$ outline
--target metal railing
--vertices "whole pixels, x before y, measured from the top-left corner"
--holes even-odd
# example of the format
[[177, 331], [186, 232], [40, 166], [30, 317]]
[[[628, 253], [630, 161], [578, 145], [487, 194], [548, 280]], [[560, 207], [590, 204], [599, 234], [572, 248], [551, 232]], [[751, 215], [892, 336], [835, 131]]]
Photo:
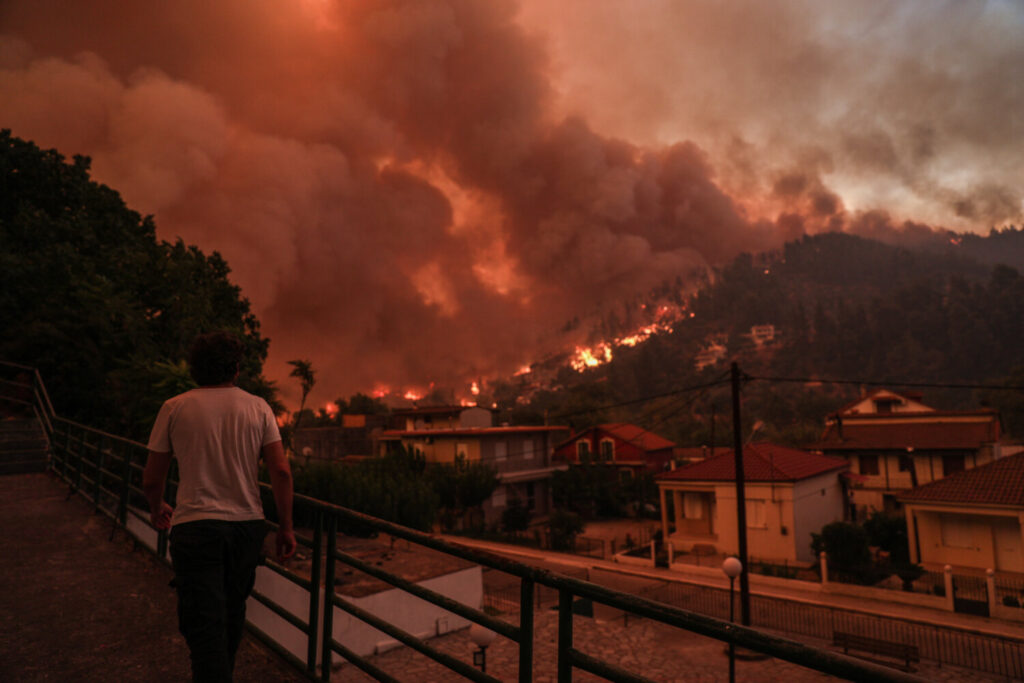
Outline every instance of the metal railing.
[[[301, 495], [295, 495], [296, 512], [313, 521], [308, 535], [298, 536], [299, 543], [312, 551], [312, 563], [308, 579], [270, 560], [266, 568], [308, 592], [308, 616], [304, 620], [258, 590], [253, 592], [253, 598], [306, 636], [306, 657], [297, 657], [274, 638], [250, 624], [252, 633], [309, 677], [330, 682], [333, 652], [380, 681], [397, 680], [372, 661], [348, 648], [333, 632], [333, 611], [338, 608], [470, 680], [492, 683], [500, 681], [367, 611], [334, 590], [338, 561], [474, 623], [478, 623], [518, 645], [518, 682], [531, 683], [534, 673], [534, 616], [539, 590], [558, 596], [557, 667], [558, 681], [568, 683], [577, 668], [613, 681], [641, 682], [649, 679], [582, 652], [573, 643], [573, 601], [582, 598], [646, 618], [850, 680], [915, 681], [920, 679], [896, 670], [807, 645], [651, 599], [616, 591], [587, 581], [527, 565], [491, 553], [451, 543], [431, 535]], [[123, 529], [144, 547], [148, 546], [131, 520], [141, 520], [150, 533], [140, 481], [146, 452], [145, 445], [55, 416], [37, 372], [31, 384], [34, 407], [51, 440], [51, 469], [69, 485], [69, 496], [77, 492], [112, 520], [111, 537], [116, 529]], [[512, 624], [372, 565], [338, 548], [339, 529], [353, 524], [508, 574], [519, 579], [519, 623]], [[158, 533], [155, 553], [164, 563], [168, 561], [167, 532]], [[173, 495], [174, 482], [169, 482], [168, 494]], [[15, 382], [23, 391], [27, 383]]]

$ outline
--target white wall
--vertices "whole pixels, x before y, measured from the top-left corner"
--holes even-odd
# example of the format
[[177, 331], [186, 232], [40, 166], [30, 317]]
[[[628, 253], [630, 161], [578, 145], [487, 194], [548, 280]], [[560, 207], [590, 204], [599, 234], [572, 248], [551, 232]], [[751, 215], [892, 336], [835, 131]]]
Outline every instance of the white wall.
[[[421, 638], [428, 638], [468, 626], [470, 622], [437, 606], [397, 589], [391, 589], [360, 598], [345, 598], [355, 605], [372, 613], [404, 631]], [[333, 611], [333, 639], [361, 655], [370, 655], [397, 645], [397, 641], [371, 627], [336, 606]], [[276, 641], [295, 656], [305, 661], [307, 656], [307, 638], [305, 634], [251, 597], [247, 604], [247, 620]], [[257, 569], [256, 590], [304, 621], [308, 620], [309, 593], [268, 568], [261, 567]], [[482, 571], [478, 565], [464, 570], [422, 581], [420, 585], [474, 608], [480, 608], [483, 596]], [[337, 664], [345, 660], [335, 653], [332, 660]], [[317, 599], [322, 611], [323, 589]]]
[[833, 471], [795, 483], [793, 491], [794, 500], [793, 505], [794, 516], [792, 532], [797, 558], [802, 561], [813, 561], [817, 560], [810, 548], [811, 533], [820, 533], [821, 528], [832, 522], [842, 520], [844, 500], [842, 490], [837, 472]]

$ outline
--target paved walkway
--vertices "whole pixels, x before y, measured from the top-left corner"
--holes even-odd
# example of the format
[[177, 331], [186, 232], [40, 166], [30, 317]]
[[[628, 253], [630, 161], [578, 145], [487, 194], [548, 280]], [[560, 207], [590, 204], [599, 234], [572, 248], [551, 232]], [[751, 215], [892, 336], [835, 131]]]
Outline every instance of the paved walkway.
[[[111, 522], [104, 516], [95, 514], [83, 498], [76, 496], [66, 499], [67, 487], [46, 474], [0, 476], [0, 610], [0, 680], [19, 682], [51, 681], [70, 682], [170, 682], [190, 680], [188, 650], [176, 627], [176, 598], [170, 585], [171, 570], [142, 549], [137, 551], [122, 531], [109, 541]], [[236, 681], [270, 682], [307, 680], [261, 644], [247, 635], [240, 648], [236, 669]]]

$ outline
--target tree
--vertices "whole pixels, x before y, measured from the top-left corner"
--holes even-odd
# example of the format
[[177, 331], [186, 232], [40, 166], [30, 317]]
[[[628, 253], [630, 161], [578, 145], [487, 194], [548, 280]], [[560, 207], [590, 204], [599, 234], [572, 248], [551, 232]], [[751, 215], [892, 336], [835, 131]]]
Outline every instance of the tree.
[[555, 509], [550, 516], [548, 526], [552, 550], [569, 550], [573, 549], [575, 538], [585, 529], [581, 516], [574, 512], [562, 509]]
[[829, 524], [822, 528], [821, 534], [812, 534], [812, 549], [816, 555], [823, 551], [826, 553], [829, 565], [838, 571], [852, 576], [862, 583], [871, 584], [875, 582], [876, 577], [872, 567], [868, 536], [864, 528], [847, 522], [837, 521]]
[[458, 520], [470, 517], [469, 521], [471, 525], [482, 518], [482, 505], [493, 493], [499, 482], [496, 470], [488, 464], [478, 461], [469, 461], [459, 454], [452, 463], [437, 463], [428, 467], [427, 474], [440, 503], [442, 515], [442, 521], [447, 528], [454, 528]]
[[288, 376], [298, 378], [300, 381], [302, 391], [299, 410], [297, 412], [294, 426], [294, 430], [298, 431], [301, 420], [305, 402], [309, 393], [315, 384], [315, 371], [312, 367], [312, 363], [308, 360], [297, 359], [288, 361], [288, 364], [294, 367]]
[[517, 497], [513, 497], [502, 513], [502, 526], [505, 531], [509, 533], [516, 533], [524, 531], [528, 529], [531, 516], [529, 508]]
[[238, 287], [229, 282], [229, 265], [215, 252], [208, 255], [193, 246], [157, 241], [154, 221], [129, 209], [115, 190], [90, 180], [88, 158], [77, 155], [70, 164], [55, 150], [46, 151], [0, 130], [0, 290], [0, 357], [39, 368], [59, 414], [97, 427], [136, 438], [145, 436], [161, 403], [183, 385], [168, 379], [169, 367], [181, 369], [192, 341], [200, 333], [223, 329], [235, 333], [247, 349], [238, 384], [277, 405], [274, 386], [261, 376], [269, 342], [260, 335], [259, 324]]

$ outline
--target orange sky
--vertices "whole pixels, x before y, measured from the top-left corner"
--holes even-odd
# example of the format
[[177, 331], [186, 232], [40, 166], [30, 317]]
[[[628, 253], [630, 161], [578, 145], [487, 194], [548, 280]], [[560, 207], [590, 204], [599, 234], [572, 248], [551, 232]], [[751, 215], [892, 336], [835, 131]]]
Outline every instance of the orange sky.
[[534, 0], [512, 1], [190, 0], [160, 4], [113, 1], [10, 0], [0, 5], [0, 125], [45, 147], [92, 156], [95, 177], [117, 188], [135, 210], [154, 214], [163, 239], [181, 238], [225, 255], [272, 341], [267, 371], [290, 394], [287, 359], [310, 358], [319, 371], [318, 402], [381, 384], [403, 388], [461, 384], [496, 372], [509, 373], [538, 357], [564, 321], [674, 276], [721, 262], [741, 249], [763, 249], [803, 233], [836, 228], [897, 239], [909, 221], [919, 237], [931, 226], [974, 231], [1021, 221], [1024, 174], [1024, 9], [1020, 3], [964, 0], [828, 2]]

